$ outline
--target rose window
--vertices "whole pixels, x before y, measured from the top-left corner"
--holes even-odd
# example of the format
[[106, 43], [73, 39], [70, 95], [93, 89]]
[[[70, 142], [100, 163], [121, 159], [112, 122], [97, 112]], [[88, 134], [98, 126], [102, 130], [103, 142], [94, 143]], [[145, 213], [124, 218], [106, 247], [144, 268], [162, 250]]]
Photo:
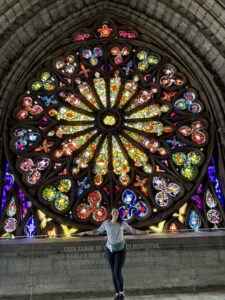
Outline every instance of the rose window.
[[[10, 129], [7, 133], [6, 156], [12, 172], [16, 178], [16, 183], [35, 208], [36, 212], [24, 230], [33, 229], [39, 221], [42, 232], [50, 236], [62, 233], [64, 226], [80, 230], [97, 226], [108, 217], [112, 207], [117, 207], [122, 218], [137, 227], [147, 228], [164, 222], [164, 228], [175, 231], [185, 228], [197, 229], [204, 225], [204, 218], [191, 200], [206, 174], [212, 152], [212, 130], [205, 104], [208, 100], [200, 94], [192, 79], [174, 59], [156, 47], [143, 41], [134, 29], [116, 24], [110, 19], [95, 24], [91, 30], [81, 29], [59, 48], [44, 59], [26, 79], [21, 93], [17, 95], [14, 106], [8, 115]], [[207, 218], [213, 220], [211, 224], [218, 226], [222, 220], [220, 199], [208, 182], [207, 205]], [[5, 232], [10, 233], [16, 229], [17, 219], [9, 214], [5, 219]], [[177, 218], [183, 209], [185, 218]], [[15, 210], [15, 198], [13, 203], [7, 202]]]

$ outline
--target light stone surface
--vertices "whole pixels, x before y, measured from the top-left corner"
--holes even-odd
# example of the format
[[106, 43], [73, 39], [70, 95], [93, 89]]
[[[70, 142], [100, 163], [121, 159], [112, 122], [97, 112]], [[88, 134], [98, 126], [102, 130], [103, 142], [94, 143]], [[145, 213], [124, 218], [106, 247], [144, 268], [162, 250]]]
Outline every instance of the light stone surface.
[[[199, 293], [193, 294], [189, 293], [183, 294], [179, 294], [164, 295], [162, 294], [152, 295], [136, 296], [138, 295], [132, 296], [125, 296], [124, 300], [156, 300], [154, 299], [161, 300], [223, 300], [225, 299], [224, 292], [215, 292], [211, 293]], [[58, 295], [50, 296], [52, 295], [44, 296], [35, 296], [29, 295], [31, 296], [12, 297], [0, 298], [0, 299], [9, 300], [79, 300], [77, 299], [86, 300], [111, 300], [115, 298], [113, 297], [101, 297], [101, 295], [98, 296], [98, 298], [88, 297], [89, 298], [84, 298], [69, 296], [56, 296]]]
[[[53, 299], [76, 299], [88, 297], [107, 297], [113, 294], [110, 270], [104, 255], [105, 237], [76, 237], [74, 238], [42, 239], [6, 241], [0, 241], [0, 272], [1, 276], [0, 285], [0, 294], [5, 300], [7, 296], [26, 296], [34, 295], [43, 299], [48, 295], [52, 295]], [[126, 236], [127, 252], [126, 264], [124, 268], [125, 290], [129, 296], [138, 297], [133, 295], [172, 293], [199, 292], [210, 292], [225, 290], [225, 232], [165, 234], [153, 234], [136, 237], [132, 236]], [[184, 295], [182, 299], [187, 299], [188, 295]]]

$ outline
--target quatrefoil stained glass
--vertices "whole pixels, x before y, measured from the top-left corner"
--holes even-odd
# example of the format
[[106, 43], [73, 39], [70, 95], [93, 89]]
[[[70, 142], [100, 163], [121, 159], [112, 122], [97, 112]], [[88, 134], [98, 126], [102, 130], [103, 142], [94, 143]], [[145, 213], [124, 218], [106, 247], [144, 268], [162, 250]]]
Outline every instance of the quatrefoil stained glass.
[[[12, 186], [5, 190], [4, 204], [1, 209], [4, 216], [4, 232], [10, 234], [16, 230], [18, 220], [15, 216], [19, 205], [26, 203], [25, 213], [32, 212], [30, 217], [25, 217], [23, 233], [29, 236], [41, 231], [50, 236], [65, 232], [65, 227], [80, 229], [96, 227], [108, 217], [112, 207], [118, 207], [121, 217], [135, 226], [146, 228], [150, 226], [156, 226], [161, 219], [172, 232], [187, 227], [195, 230], [208, 222], [219, 225], [222, 221], [222, 202], [212, 182], [207, 184], [206, 207], [210, 208], [205, 219], [194, 200], [198, 196], [196, 191], [207, 171], [212, 152], [213, 134], [205, 104], [209, 100], [204, 96], [200, 95], [192, 80], [176, 62], [159, 48], [143, 41], [135, 29], [118, 24], [111, 20], [104, 20], [87, 29], [82, 29], [78, 31], [51, 55], [46, 57], [33, 74], [28, 74], [23, 90], [16, 98], [14, 107], [8, 116], [10, 123], [6, 146], [6, 153], [13, 175], [19, 180], [12, 183], [18, 186], [17, 190]], [[185, 221], [177, 217], [185, 207]]]

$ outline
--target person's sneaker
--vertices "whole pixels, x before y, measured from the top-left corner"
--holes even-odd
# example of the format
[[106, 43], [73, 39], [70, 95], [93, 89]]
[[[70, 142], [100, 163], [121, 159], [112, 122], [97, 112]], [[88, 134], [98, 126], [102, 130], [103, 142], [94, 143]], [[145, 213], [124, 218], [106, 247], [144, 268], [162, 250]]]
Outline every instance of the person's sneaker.
[[120, 294], [116, 294], [114, 300], [120, 300], [121, 298], [120, 299]]

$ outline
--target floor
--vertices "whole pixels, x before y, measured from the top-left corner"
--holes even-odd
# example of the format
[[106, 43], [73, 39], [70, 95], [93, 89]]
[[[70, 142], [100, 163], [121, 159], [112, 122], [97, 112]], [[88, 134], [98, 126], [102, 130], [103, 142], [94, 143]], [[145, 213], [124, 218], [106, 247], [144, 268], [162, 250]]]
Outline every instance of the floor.
[[[124, 299], [131, 300], [156, 300], [154, 299], [161, 300], [225, 300], [225, 294], [223, 293], [202, 293], [200, 294], [193, 295], [188, 294], [184, 294], [168, 295], [157, 295], [141, 296], [137, 296], [127, 297]], [[114, 298], [112, 298], [104, 298], [104, 300], [110, 300]], [[94, 300], [98, 300], [96, 299], [91, 299]], [[73, 299], [69, 299], [67, 300], [71, 300]]]
[[[164, 295], [155, 295], [137, 296], [129, 296], [125, 297], [125, 300], [171, 300], [225, 300], [225, 293], [217, 293], [213, 292], [215, 293], [210, 293], [190, 294], [184, 294]], [[82, 300], [100, 300], [96, 298], [91, 298], [85, 299], [82, 298]], [[112, 298], [101, 298], [101, 300], [110, 300], [114, 298]], [[65, 300], [73, 300], [73, 298], [68, 298], [66, 299], [62, 299]]]
[[[128, 300], [181, 300], [225, 300], [225, 293], [223, 292], [205, 292], [207, 293], [185, 294], [180, 294], [158, 295], [160, 294], [155, 295], [135, 296], [128, 296], [128, 295], [123, 299]], [[87, 298], [83, 298], [70, 296], [58, 296], [56, 295], [52, 296], [48, 295], [50, 296], [24, 296], [18, 297], [20, 296], [14, 297], [0, 297], [1, 300], [80, 300], [110, 300], [115, 299], [112, 297], [103, 297], [95, 298], [91, 297]]]

